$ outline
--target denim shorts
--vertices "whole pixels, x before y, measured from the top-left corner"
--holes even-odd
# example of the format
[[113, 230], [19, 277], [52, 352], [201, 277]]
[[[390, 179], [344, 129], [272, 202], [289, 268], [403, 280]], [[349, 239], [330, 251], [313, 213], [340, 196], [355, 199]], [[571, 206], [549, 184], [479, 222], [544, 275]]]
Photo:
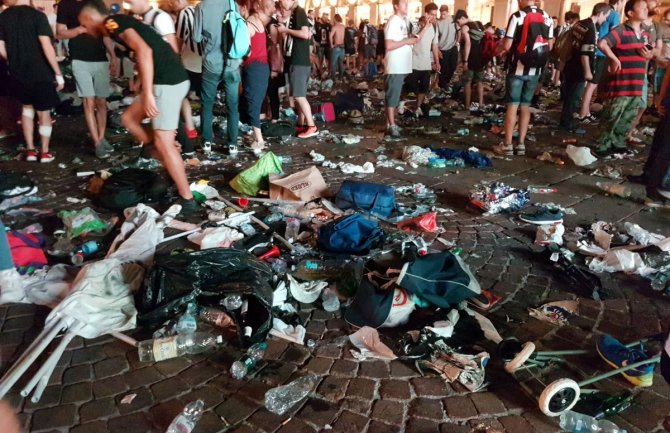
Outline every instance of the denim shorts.
[[385, 81], [385, 99], [387, 108], [394, 108], [398, 107], [400, 101], [402, 89], [404, 82], [405, 78], [407, 74], [387, 74]]
[[540, 76], [525, 76], [507, 75], [506, 92], [506, 103], [514, 105], [530, 105], [532, 100], [540, 78]]

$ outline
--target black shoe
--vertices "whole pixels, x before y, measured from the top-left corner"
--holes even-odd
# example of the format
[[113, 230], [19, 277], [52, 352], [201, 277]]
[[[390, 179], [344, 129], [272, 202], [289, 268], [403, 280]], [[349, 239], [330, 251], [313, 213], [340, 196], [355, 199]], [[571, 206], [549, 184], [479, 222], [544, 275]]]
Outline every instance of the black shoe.
[[179, 214], [180, 217], [187, 217], [193, 214], [199, 210], [199, 206], [195, 199], [186, 199], [181, 197], [176, 200], [174, 204], [179, 204], [182, 208]]
[[627, 179], [629, 182], [636, 183], [644, 185], [647, 183], [647, 178], [645, 174], [644, 173], [640, 175], [629, 175], [628, 174]]

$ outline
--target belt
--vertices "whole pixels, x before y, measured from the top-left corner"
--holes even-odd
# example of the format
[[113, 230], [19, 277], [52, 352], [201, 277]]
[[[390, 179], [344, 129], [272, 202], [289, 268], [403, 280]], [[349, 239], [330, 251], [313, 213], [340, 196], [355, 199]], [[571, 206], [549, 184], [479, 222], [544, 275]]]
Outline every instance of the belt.
[[334, 48], [344, 48], [344, 47], [343, 43], [342, 45], [336, 45], [332, 47]]

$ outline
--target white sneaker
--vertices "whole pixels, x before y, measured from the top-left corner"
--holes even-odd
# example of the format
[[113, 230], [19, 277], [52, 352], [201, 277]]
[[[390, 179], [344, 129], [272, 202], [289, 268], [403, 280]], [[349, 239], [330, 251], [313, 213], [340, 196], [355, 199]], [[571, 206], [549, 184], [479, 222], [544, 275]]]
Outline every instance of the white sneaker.
[[232, 144], [228, 146], [229, 154], [232, 156], [237, 154], [239, 150], [238, 149], [237, 145], [232, 145]]
[[203, 141], [201, 145], [203, 153], [207, 154], [211, 153], [212, 143], [213, 142], [207, 141]]

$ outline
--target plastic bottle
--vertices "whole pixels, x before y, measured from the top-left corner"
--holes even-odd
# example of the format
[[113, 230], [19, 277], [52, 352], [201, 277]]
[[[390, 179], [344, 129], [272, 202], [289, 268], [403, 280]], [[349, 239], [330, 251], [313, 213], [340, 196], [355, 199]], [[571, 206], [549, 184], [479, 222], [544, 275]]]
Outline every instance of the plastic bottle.
[[97, 241], [92, 241], [87, 242], [83, 244], [79, 247], [72, 253], [71, 262], [75, 265], [82, 265], [85, 259], [100, 250], [101, 244]]
[[287, 155], [280, 155], [282, 156], [278, 156], [278, 158], [282, 165], [283, 164], [290, 164], [292, 161], [292, 157]]
[[339, 299], [335, 293], [327, 286], [322, 292], [321, 296], [322, 300], [322, 304], [325, 311], [330, 312], [334, 312], [340, 310], [340, 303]]
[[328, 340], [317, 340], [309, 339], [306, 344], [308, 348], [313, 349], [321, 347], [343, 347], [350, 341], [348, 335], [347, 335]]
[[608, 182], [596, 182], [596, 185], [602, 190], [612, 195], [615, 195], [623, 198], [627, 198], [631, 196], [632, 192], [631, 188], [627, 185]]
[[287, 219], [286, 229], [284, 234], [285, 239], [292, 243], [296, 240], [299, 234], [300, 228], [300, 221], [296, 218], [291, 217]]
[[210, 307], [206, 307], [200, 311], [199, 318], [203, 321], [214, 325], [221, 328], [226, 328], [235, 325], [231, 317], [223, 311], [215, 308]]
[[167, 429], [165, 433], [191, 433], [203, 414], [204, 404], [204, 400], [197, 400], [186, 405], [181, 413], [175, 417]]
[[264, 356], [264, 353], [267, 348], [267, 344], [264, 342], [260, 343], [257, 343], [249, 347], [246, 354], [232, 364], [230, 371], [231, 374], [235, 379], [240, 380], [246, 376]]
[[598, 420], [590, 416], [571, 411], [568, 411], [561, 414], [559, 424], [562, 429], [568, 432], [575, 433], [626, 433], [626, 430], [620, 428], [610, 421], [606, 420]]
[[667, 286], [670, 279], [670, 269], [664, 268], [657, 272], [651, 282], [651, 287], [656, 291], [663, 291]]
[[227, 311], [233, 311], [238, 309], [242, 307], [243, 301], [241, 295], [229, 295], [222, 300], [221, 303]]
[[301, 220], [311, 220], [315, 215], [311, 210], [305, 209], [300, 209], [299, 207], [288, 205], [281, 206], [272, 206], [269, 210], [273, 213], [280, 213], [286, 217], [290, 217], [297, 218]]
[[288, 384], [267, 391], [265, 395], [265, 406], [269, 411], [278, 415], [283, 415], [304, 398], [314, 391], [320, 380], [318, 376], [311, 374], [306, 376], [299, 378]]
[[333, 259], [325, 260], [303, 259], [296, 265], [295, 269], [292, 273], [292, 276], [303, 281], [313, 281], [320, 280], [337, 279], [343, 275], [343, 268], [347, 263], [346, 261]]
[[197, 321], [196, 321], [198, 306], [193, 302], [188, 304], [186, 310], [183, 315], [179, 319], [175, 327], [175, 332], [180, 333], [195, 332], [197, 328]]
[[271, 267], [274, 273], [279, 274], [285, 274], [287, 270], [287, 265], [286, 261], [280, 258], [275, 258], [272, 262]]
[[142, 362], [154, 362], [177, 357], [187, 354], [196, 354], [204, 352], [223, 343], [223, 336], [216, 336], [203, 332], [193, 332], [165, 338], [146, 340], [139, 343], [138, 348], [139, 360]]

